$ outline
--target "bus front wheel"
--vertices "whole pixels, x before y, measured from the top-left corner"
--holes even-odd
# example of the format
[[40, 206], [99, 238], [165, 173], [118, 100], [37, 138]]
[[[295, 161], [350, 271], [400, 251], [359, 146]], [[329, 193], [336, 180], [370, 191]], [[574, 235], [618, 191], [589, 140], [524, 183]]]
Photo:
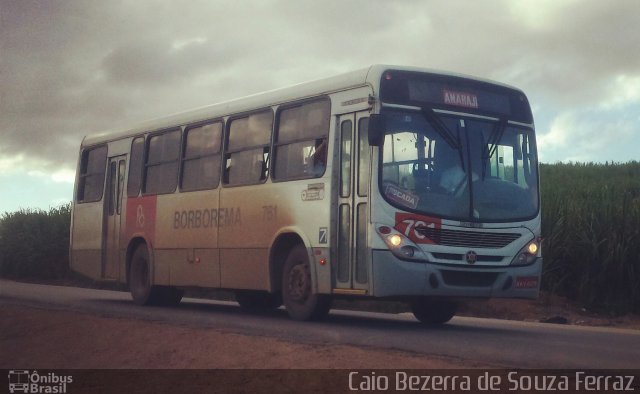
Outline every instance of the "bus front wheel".
[[306, 248], [302, 245], [298, 245], [291, 250], [284, 264], [282, 286], [282, 295], [284, 304], [288, 313], [292, 319], [301, 321], [314, 320], [321, 320], [328, 314], [331, 307], [331, 299], [329, 295], [318, 294], [313, 292], [310, 271], [310, 267]]
[[412, 300], [410, 304], [413, 314], [421, 323], [429, 325], [438, 325], [446, 323], [453, 318], [457, 310], [457, 304], [455, 301], [424, 298], [418, 298]]
[[183, 295], [183, 291], [174, 287], [152, 285], [151, 282], [149, 253], [145, 244], [142, 244], [137, 247], [132, 256], [129, 274], [129, 286], [132, 297], [136, 304], [141, 305], [174, 306], [179, 304]]

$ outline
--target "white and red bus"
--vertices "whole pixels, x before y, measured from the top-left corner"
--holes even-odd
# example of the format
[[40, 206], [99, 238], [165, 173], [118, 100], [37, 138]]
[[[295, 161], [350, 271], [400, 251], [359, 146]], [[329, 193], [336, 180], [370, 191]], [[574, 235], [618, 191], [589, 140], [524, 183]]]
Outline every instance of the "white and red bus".
[[85, 137], [80, 147], [73, 208], [70, 261], [73, 270], [95, 279], [127, 282], [136, 304], [178, 304], [184, 287], [192, 286], [233, 290], [242, 308], [273, 308], [284, 304], [292, 319], [320, 319], [328, 313], [333, 297], [363, 297], [406, 300], [420, 322], [442, 324], [453, 317], [460, 297], [497, 297], [536, 298], [541, 276], [539, 180], [534, 124], [528, 100], [520, 90], [494, 82], [418, 68], [377, 65], [351, 73], [239, 99], [156, 120], [130, 128]]

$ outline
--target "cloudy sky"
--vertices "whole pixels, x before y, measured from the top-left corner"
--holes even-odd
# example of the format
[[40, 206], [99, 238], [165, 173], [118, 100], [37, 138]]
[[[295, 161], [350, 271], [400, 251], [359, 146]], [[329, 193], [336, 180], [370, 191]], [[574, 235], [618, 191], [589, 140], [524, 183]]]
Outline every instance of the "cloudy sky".
[[376, 63], [412, 65], [458, 72], [501, 81], [520, 87], [527, 93], [535, 113], [541, 162], [640, 160], [640, 5], [637, 0], [498, 0], [348, 1], [330, 0], [231, 1], [49, 0], [0, 0], [0, 185], [0, 213], [23, 207], [46, 208], [71, 200], [78, 147], [83, 135], [270, 89], [341, 73]]

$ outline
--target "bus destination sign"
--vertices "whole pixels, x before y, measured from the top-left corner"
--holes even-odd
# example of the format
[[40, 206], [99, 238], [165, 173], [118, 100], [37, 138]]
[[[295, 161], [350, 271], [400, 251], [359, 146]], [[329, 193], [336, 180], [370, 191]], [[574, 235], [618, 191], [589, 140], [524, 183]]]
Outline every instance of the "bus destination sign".
[[470, 93], [458, 91], [443, 89], [443, 100], [445, 104], [475, 109], [479, 108], [477, 95]]
[[383, 74], [380, 83], [380, 100], [385, 103], [447, 109], [460, 108], [490, 116], [506, 117], [510, 119], [526, 123], [532, 123], [532, 114], [527, 100], [523, 93], [515, 89], [459, 76], [445, 76], [434, 74], [394, 70], [389, 70]]

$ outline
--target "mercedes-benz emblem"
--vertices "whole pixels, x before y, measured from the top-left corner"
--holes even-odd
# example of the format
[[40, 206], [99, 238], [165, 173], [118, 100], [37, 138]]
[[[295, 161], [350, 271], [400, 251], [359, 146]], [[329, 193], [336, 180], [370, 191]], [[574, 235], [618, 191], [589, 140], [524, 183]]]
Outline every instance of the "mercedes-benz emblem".
[[468, 251], [466, 254], [466, 259], [467, 263], [471, 264], [475, 264], [477, 260], [477, 253], [473, 251]]

